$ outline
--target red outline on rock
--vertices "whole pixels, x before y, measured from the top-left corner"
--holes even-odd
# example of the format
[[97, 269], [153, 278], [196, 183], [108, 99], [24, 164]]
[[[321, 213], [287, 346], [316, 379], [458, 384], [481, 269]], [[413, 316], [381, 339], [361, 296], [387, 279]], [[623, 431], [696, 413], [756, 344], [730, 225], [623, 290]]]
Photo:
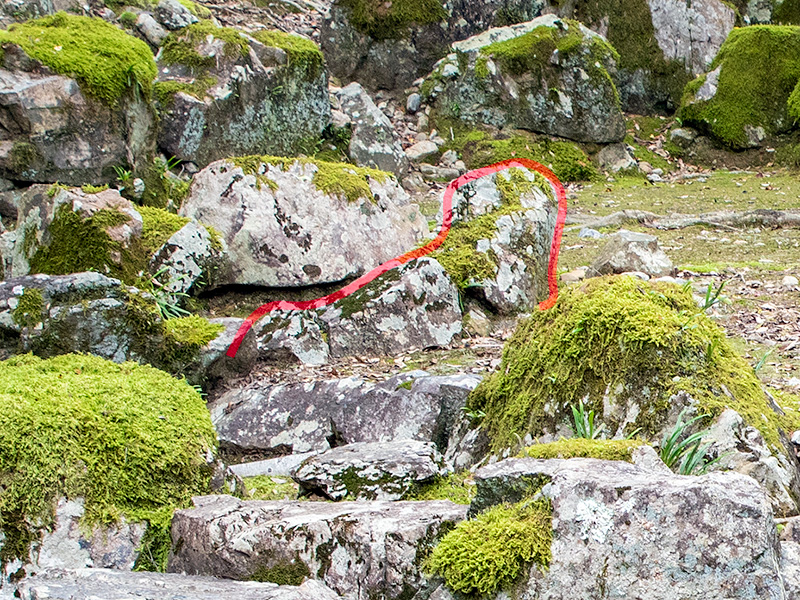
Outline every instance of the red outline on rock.
[[262, 305], [247, 317], [237, 332], [227, 352], [227, 356], [235, 357], [244, 338], [255, 322], [268, 313], [275, 310], [305, 310], [323, 308], [357, 291], [391, 269], [398, 267], [413, 259], [421, 258], [439, 248], [445, 240], [450, 230], [452, 219], [452, 199], [454, 192], [464, 185], [481, 177], [510, 168], [521, 167], [540, 173], [547, 179], [557, 196], [558, 210], [557, 218], [549, 256], [548, 277], [549, 297], [538, 305], [540, 310], [546, 310], [554, 305], [558, 297], [557, 264], [567, 207], [565, 189], [553, 172], [541, 164], [531, 160], [521, 158], [507, 160], [471, 171], [450, 182], [444, 193], [442, 223], [438, 236], [423, 246], [385, 262], [334, 293], [313, 300], [303, 301], [275, 301]]

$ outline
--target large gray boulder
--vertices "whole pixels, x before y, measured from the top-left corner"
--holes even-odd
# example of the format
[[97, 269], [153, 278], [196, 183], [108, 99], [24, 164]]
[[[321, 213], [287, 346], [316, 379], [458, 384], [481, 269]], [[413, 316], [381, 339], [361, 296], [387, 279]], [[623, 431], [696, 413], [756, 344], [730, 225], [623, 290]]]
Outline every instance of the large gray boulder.
[[660, 247], [656, 236], [624, 230], [620, 230], [609, 239], [593, 262], [591, 268], [591, 273], [603, 275], [636, 272], [644, 273], [649, 276], [658, 277], [670, 275], [674, 272], [673, 264], [667, 255]]
[[[216, 29], [203, 22], [175, 32], [165, 43], [158, 62], [159, 72], [156, 93], [162, 108], [158, 144], [165, 154], [203, 166], [227, 156], [259, 154], [291, 155], [304, 150], [303, 145], [319, 138], [322, 131], [330, 122], [330, 103], [327, 88], [327, 76], [318, 50], [310, 40], [277, 32], [274, 39], [261, 36], [265, 43], [228, 28]], [[309, 46], [296, 54], [291, 48], [298, 44]], [[184, 64], [188, 56], [190, 64]]]
[[236, 579], [249, 579], [256, 573], [270, 573], [282, 569], [318, 579], [339, 594], [353, 600], [396, 600], [409, 597], [431, 585], [414, 558], [423, 555], [445, 531], [464, 518], [467, 508], [447, 501], [413, 502], [352, 502], [330, 503], [243, 501], [227, 496], [194, 498], [195, 507], [175, 512], [172, 527], [173, 550], [167, 571], [220, 576]]
[[[145, 98], [131, 94], [112, 106], [87, 95], [75, 79], [59, 75], [29, 57], [15, 44], [5, 44], [0, 67], [0, 120], [4, 125], [0, 140], [0, 176], [23, 182], [58, 182], [74, 185], [109, 183], [114, 179], [113, 166], [128, 165], [143, 167], [153, 149], [155, 132], [155, 116]], [[135, 40], [148, 51], [145, 43]]]
[[75, 600], [79, 599], [138, 600], [142, 598], [157, 598], [161, 600], [339, 600], [340, 596], [320, 582], [309, 580], [297, 586], [269, 583], [232, 581], [228, 579], [160, 573], [111, 571], [106, 569], [88, 568], [72, 570], [50, 569], [20, 582], [17, 592], [20, 600]]
[[401, 5], [386, 5], [378, 10], [371, 9], [368, 3], [337, 0], [332, 5], [322, 25], [320, 40], [331, 73], [344, 81], [358, 81], [369, 90], [384, 89], [400, 93], [419, 77], [428, 73], [435, 62], [446, 54], [451, 43], [463, 39], [494, 26], [530, 20], [540, 15], [546, 4], [545, 0], [488, 0], [480, 3], [467, 0], [434, 0], [414, 7], [411, 14]]
[[236, 164], [236, 159], [216, 161], [197, 174], [179, 214], [201, 221], [219, 231], [228, 248], [212, 285], [241, 284], [275, 287], [300, 287], [338, 282], [359, 275], [417, 246], [427, 232], [427, 224], [415, 205], [410, 205], [408, 196], [390, 174], [339, 163], [316, 162], [306, 159], [271, 159], [264, 157], [246, 170]]
[[330, 500], [400, 500], [420, 483], [431, 482], [436, 476], [443, 476], [451, 472], [433, 443], [410, 440], [400, 440], [391, 442], [355, 443], [337, 447], [306, 459], [293, 473], [293, 479], [299, 484], [301, 493], [321, 495]]
[[463, 121], [466, 125], [483, 124], [499, 127], [515, 127], [583, 142], [608, 143], [621, 141], [625, 134], [625, 124], [613, 78], [616, 73], [617, 54], [604, 38], [577, 22], [547, 15], [522, 24], [489, 30], [453, 45], [454, 52], [439, 62], [422, 87], [423, 96], [442, 114]]
[[276, 385], [255, 381], [228, 389], [212, 400], [209, 406], [222, 450], [232, 455], [275, 456], [283, 454], [325, 450], [338, 445], [359, 442], [386, 442], [405, 439], [435, 442], [441, 452], [447, 448], [456, 416], [479, 380], [473, 376], [430, 376], [418, 371], [395, 376], [377, 384], [353, 378]]
[[357, 165], [375, 168], [395, 174], [399, 178], [403, 178], [408, 168], [408, 161], [402, 147], [400, 139], [388, 117], [379, 109], [361, 85], [354, 82], [334, 92], [339, 102], [339, 109], [350, 119], [351, 135], [349, 150], [350, 157]]
[[[654, 471], [623, 462], [580, 459], [545, 461], [526, 459], [509, 464], [519, 482], [524, 475], [539, 482], [550, 480], [541, 492], [552, 501], [553, 519], [552, 559], [546, 571], [534, 565], [515, 592], [527, 598], [562, 598], [566, 589], [573, 598], [639, 598], [662, 600], [695, 597], [715, 599], [785, 599], [780, 570], [780, 550], [769, 502], [755, 481], [738, 473], [714, 473], [697, 477]], [[478, 490], [489, 479], [501, 477], [507, 466], [502, 462], [477, 472]]]

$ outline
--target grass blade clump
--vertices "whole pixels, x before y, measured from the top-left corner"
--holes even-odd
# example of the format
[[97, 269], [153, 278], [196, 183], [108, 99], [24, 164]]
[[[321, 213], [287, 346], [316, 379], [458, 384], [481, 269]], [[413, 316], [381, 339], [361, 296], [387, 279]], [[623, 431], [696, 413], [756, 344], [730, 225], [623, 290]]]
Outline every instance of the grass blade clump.
[[0, 528], [7, 537], [0, 553], [3, 562], [27, 555], [29, 543], [38, 536], [38, 531], [52, 524], [54, 503], [58, 497], [84, 498], [88, 523], [109, 523], [123, 517], [130, 521], [164, 521], [175, 507], [187, 504], [191, 496], [208, 492], [210, 473], [204, 456], [216, 446], [215, 435], [205, 403], [198, 393], [186, 383], [152, 367], [132, 363], [116, 364], [94, 356], [65, 355], [46, 360], [23, 354], [0, 363]]

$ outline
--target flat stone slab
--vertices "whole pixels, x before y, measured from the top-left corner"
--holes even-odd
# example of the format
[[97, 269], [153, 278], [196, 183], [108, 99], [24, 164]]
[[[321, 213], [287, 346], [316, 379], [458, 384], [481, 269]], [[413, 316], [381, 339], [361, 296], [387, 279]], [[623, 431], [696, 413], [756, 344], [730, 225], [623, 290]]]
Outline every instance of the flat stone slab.
[[172, 526], [173, 553], [167, 571], [248, 579], [257, 571], [286, 567], [305, 570], [337, 593], [353, 600], [395, 600], [411, 597], [429, 583], [420, 569], [418, 557], [431, 548], [441, 535], [466, 516], [467, 507], [444, 501], [410, 502], [352, 502], [242, 501], [230, 496], [206, 496], [194, 498], [195, 508], [176, 511]]
[[148, 599], [167, 600], [339, 600], [340, 596], [318, 581], [310, 580], [299, 586], [280, 586], [272, 583], [244, 582], [208, 577], [142, 572], [128, 572], [115, 570], [86, 568], [74, 570], [48, 570], [23, 580], [17, 587], [20, 600], [144, 600]]

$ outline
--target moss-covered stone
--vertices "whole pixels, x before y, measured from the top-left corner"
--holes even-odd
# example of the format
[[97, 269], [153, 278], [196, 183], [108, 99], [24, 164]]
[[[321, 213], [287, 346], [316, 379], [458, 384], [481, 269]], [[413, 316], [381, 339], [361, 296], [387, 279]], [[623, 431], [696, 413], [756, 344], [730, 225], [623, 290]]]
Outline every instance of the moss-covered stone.
[[172, 33], [165, 39], [161, 52], [160, 61], [167, 65], [180, 65], [194, 69], [196, 77], [202, 75], [215, 65], [217, 59], [213, 56], [203, 56], [197, 52], [196, 47], [200, 44], [207, 41], [210, 36], [223, 42], [223, 55], [234, 59], [239, 56], [246, 57], [249, 51], [247, 40], [234, 28], [216, 27], [211, 21], [202, 21]]
[[210, 19], [212, 15], [211, 11], [206, 7], [191, 0], [179, 0], [180, 4], [189, 10], [192, 14], [200, 19]]
[[615, 460], [631, 462], [633, 450], [647, 444], [639, 440], [606, 440], [577, 438], [563, 439], [549, 443], [537, 444], [525, 448], [520, 452], [520, 456], [541, 459], [550, 459], [559, 458], [566, 459], [578, 457], [595, 458], [605, 460]]
[[312, 80], [316, 79], [324, 67], [322, 53], [317, 45], [312, 41], [298, 35], [289, 34], [276, 30], [269, 31], [263, 30], [253, 34], [254, 38], [266, 45], [280, 48], [286, 52], [289, 66], [302, 71], [307, 79]]
[[377, 40], [396, 39], [403, 37], [411, 25], [423, 25], [446, 21], [448, 14], [440, 0], [397, 0], [387, 3], [376, 0], [339, 0], [339, 4], [350, 10], [349, 19], [350, 23], [356, 30]]
[[716, 93], [708, 99], [699, 99], [697, 95], [708, 79], [707, 75], [700, 76], [686, 86], [679, 114], [684, 123], [700, 129], [732, 148], [744, 148], [752, 145], [747, 129], [762, 127], [767, 135], [787, 131], [800, 113], [797, 107], [797, 95], [792, 94], [800, 78], [800, 26], [753, 26], [733, 30], [721, 48], [710, 69], [720, 68]]
[[425, 563], [425, 568], [428, 572], [441, 576], [449, 588], [454, 591], [475, 596], [487, 597], [509, 587], [524, 573], [532, 563], [547, 568], [551, 557], [552, 525], [552, 507], [547, 499], [527, 500], [514, 505], [502, 504], [493, 507], [473, 519], [461, 522], [437, 545]]
[[438, 477], [432, 482], [421, 484], [404, 499], [417, 501], [448, 500], [457, 504], [468, 505], [474, 499], [476, 490], [470, 471], [466, 470], [443, 477]]
[[297, 499], [298, 493], [298, 485], [289, 479], [266, 476], [245, 477], [244, 481], [248, 497], [254, 500], [266, 500], [270, 501], [283, 500], [293, 500]]
[[99, 18], [81, 17], [60, 12], [54, 15], [11, 26], [8, 30], [0, 31], [0, 44], [13, 43], [18, 45], [30, 56], [46, 65], [59, 74], [75, 78], [86, 94], [112, 107], [116, 106], [121, 98], [132, 90], [149, 98], [153, 81], [157, 73], [154, 58], [147, 44]]
[[155, 252], [168, 241], [171, 236], [190, 222], [190, 219], [178, 215], [161, 208], [143, 206], [136, 209], [142, 217], [142, 242], [146, 250], [151, 254]]
[[210, 472], [204, 454], [216, 446], [215, 434], [203, 399], [191, 386], [151, 367], [133, 363], [115, 364], [93, 356], [66, 355], [44, 360], [25, 354], [0, 363], [0, 476], [3, 482], [3, 493], [0, 497], [0, 528], [6, 536], [0, 556], [3, 561], [26, 557], [28, 544], [36, 534], [33, 524], [46, 528], [52, 524], [54, 500], [62, 496], [84, 498], [88, 523], [110, 523], [124, 516], [129, 522], [163, 518], [164, 511], [188, 504], [191, 495], [208, 493]]
[[307, 565], [298, 558], [294, 560], [280, 562], [269, 567], [263, 566], [258, 568], [252, 575], [250, 579], [253, 581], [274, 583], [280, 585], [284, 585], [299, 586], [311, 573]]
[[369, 186], [369, 178], [383, 183], [392, 175], [386, 172], [366, 167], [358, 167], [344, 163], [339, 163], [303, 158], [294, 158], [267, 156], [245, 156], [228, 159], [234, 164], [242, 169], [245, 174], [254, 175], [259, 183], [267, 185], [273, 189], [276, 183], [266, 175], [266, 165], [274, 165], [279, 167], [284, 171], [294, 164], [313, 165], [316, 171], [313, 178], [314, 185], [321, 191], [327, 194], [339, 196], [351, 203], [363, 198], [374, 202], [375, 200]]
[[156, 82], [153, 86], [153, 94], [156, 100], [163, 106], [167, 106], [178, 92], [185, 93], [197, 99], [202, 99], [206, 96], [209, 89], [217, 84], [217, 79], [212, 76], [196, 76], [191, 82], [173, 80]]
[[15, 323], [23, 327], [33, 327], [42, 322], [44, 317], [45, 303], [41, 290], [34, 288], [25, 288], [21, 296], [18, 297], [18, 303], [12, 312], [12, 317]]
[[747, 423], [759, 429], [770, 446], [780, 448], [780, 432], [800, 428], [800, 417], [794, 414], [779, 415], [772, 410], [752, 369], [733, 349], [721, 329], [698, 310], [691, 293], [671, 284], [647, 284], [629, 277], [606, 277], [589, 280], [580, 287], [564, 290], [554, 308], [535, 313], [522, 323], [504, 348], [501, 368], [477, 387], [468, 400], [470, 409], [485, 411], [484, 424], [496, 451], [513, 446], [528, 433], [536, 436], [555, 429], [571, 420], [571, 407], [583, 399], [587, 407], [615, 430], [614, 417], [603, 414], [604, 405], [618, 400], [624, 404], [636, 402], [639, 413], [628, 429], [642, 428], [642, 435], [654, 435], [665, 425], [671, 399], [680, 392], [688, 393], [697, 403], [700, 412], [714, 416], [729, 407], [737, 411]]

